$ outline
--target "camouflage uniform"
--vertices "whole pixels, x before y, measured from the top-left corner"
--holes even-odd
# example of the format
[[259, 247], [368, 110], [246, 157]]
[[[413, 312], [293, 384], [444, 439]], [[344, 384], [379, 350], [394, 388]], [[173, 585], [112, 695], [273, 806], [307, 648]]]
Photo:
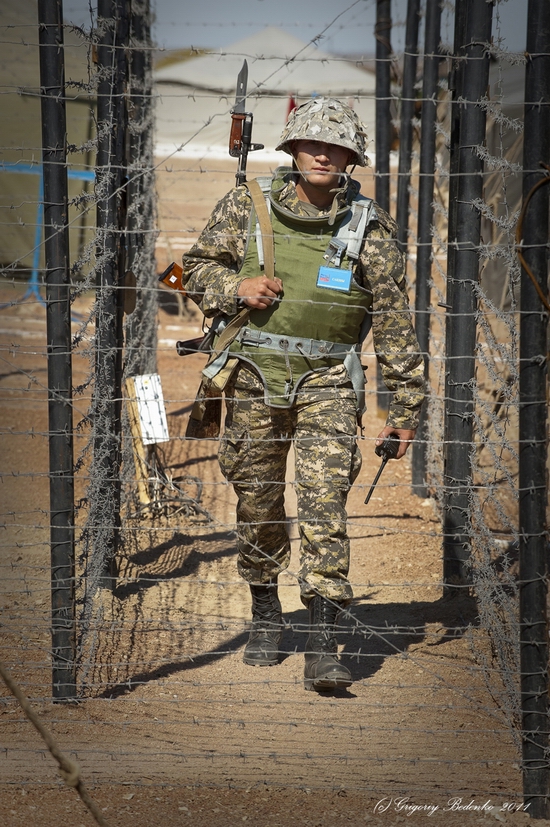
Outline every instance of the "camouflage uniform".
[[[306, 606], [316, 592], [345, 606], [353, 595], [347, 577], [349, 566], [349, 542], [346, 530], [346, 498], [362, 464], [356, 440], [357, 426], [356, 397], [345, 368], [340, 364], [306, 378], [290, 408], [276, 408], [265, 405], [262, 381], [250, 366], [241, 363], [226, 389], [227, 416], [219, 457], [222, 472], [234, 487], [239, 499], [237, 507], [239, 574], [250, 583], [265, 584], [275, 580], [279, 572], [288, 566], [290, 551], [284, 507], [286, 460], [291, 443], [295, 453], [298, 520], [301, 549], [301, 597]], [[368, 224], [363, 250], [353, 272], [357, 283], [372, 293], [373, 333], [374, 345], [385, 383], [394, 394], [386, 424], [396, 428], [413, 429], [417, 427], [418, 413], [424, 397], [423, 362], [411, 323], [404, 278], [404, 261], [395, 241], [396, 225], [392, 218], [377, 205], [376, 220]], [[243, 277], [239, 273], [244, 257], [252, 201], [245, 186], [233, 188], [216, 206], [206, 227], [191, 250], [183, 258], [185, 290], [208, 318], [221, 312], [233, 316], [238, 310], [237, 289]], [[296, 215], [313, 217], [327, 214], [299, 199], [291, 175], [278, 202]], [[340, 206], [346, 203], [346, 189], [337, 195]], [[351, 179], [347, 185], [359, 191], [359, 184]]]

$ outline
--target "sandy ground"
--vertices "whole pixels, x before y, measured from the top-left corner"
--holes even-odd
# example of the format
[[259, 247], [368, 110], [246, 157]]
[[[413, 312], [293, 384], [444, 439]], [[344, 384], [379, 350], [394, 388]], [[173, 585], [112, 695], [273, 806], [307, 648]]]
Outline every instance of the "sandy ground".
[[[368, 507], [362, 501], [378, 467], [372, 443], [382, 424], [371, 398], [362, 447], [365, 464], [348, 502], [355, 600], [340, 625], [341, 652], [355, 679], [349, 690], [325, 696], [304, 691], [302, 679], [306, 613], [298, 598], [295, 511], [290, 468], [287, 503], [294, 555], [280, 589], [287, 626], [280, 664], [260, 670], [241, 663], [249, 613], [249, 594], [236, 575], [233, 534], [234, 496], [218, 471], [215, 442], [184, 440], [185, 424], [205, 357], [177, 357], [174, 342], [198, 334], [200, 320], [171, 301], [160, 309], [158, 362], [171, 437], [162, 454], [162, 467], [194, 499], [199, 489], [201, 510], [125, 521], [129, 538], [120, 558], [117, 588], [100, 592], [78, 675], [82, 696], [77, 704], [52, 704], [49, 665], [49, 581], [47, 400], [44, 309], [33, 298], [0, 311], [1, 354], [0, 399], [2, 466], [2, 594], [4, 633], [0, 655], [66, 753], [80, 764], [83, 778], [109, 825], [140, 827], [167, 825], [286, 827], [350, 825], [526, 823], [529, 815], [521, 811], [521, 783], [517, 747], [502, 709], [500, 679], [474, 659], [471, 648], [491, 654], [477, 623], [473, 599], [442, 597], [440, 521], [433, 502], [411, 496], [409, 458], [388, 465]], [[93, 821], [74, 792], [64, 786], [42, 740], [4, 690], [1, 717], [0, 807], [4, 824], [49, 827], [92, 825]], [[174, 165], [158, 174], [162, 194], [158, 268], [179, 255], [205, 221], [215, 198], [232, 182], [229, 166], [213, 176]], [[4, 286], [2, 302], [21, 300], [25, 288]], [[84, 358], [75, 358], [75, 384], [82, 382], [89, 368]], [[87, 406], [86, 392], [75, 400], [75, 421], [79, 421]], [[92, 298], [84, 296], [76, 310], [85, 311]], [[75, 446], [79, 452], [87, 435], [78, 433]]]

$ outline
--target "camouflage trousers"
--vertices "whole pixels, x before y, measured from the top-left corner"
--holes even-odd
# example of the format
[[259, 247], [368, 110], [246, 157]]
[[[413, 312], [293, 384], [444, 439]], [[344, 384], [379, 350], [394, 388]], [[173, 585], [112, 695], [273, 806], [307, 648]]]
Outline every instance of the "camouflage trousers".
[[347, 529], [346, 501], [348, 493], [360, 470], [361, 456], [357, 443], [357, 419], [355, 394], [343, 369], [324, 376], [313, 375], [304, 382], [293, 406], [288, 409], [270, 407], [264, 403], [263, 385], [252, 370], [240, 367], [235, 378], [226, 390], [227, 415], [219, 455], [221, 471], [237, 493], [238, 572], [248, 583], [263, 584], [276, 580], [279, 573], [290, 564], [290, 549], [284, 501], [287, 460], [290, 448], [294, 447], [298, 526], [300, 541], [300, 563], [299, 578], [302, 602], [306, 605], [316, 593], [344, 604], [349, 603], [353, 595], [348, 579], [350, 550]]

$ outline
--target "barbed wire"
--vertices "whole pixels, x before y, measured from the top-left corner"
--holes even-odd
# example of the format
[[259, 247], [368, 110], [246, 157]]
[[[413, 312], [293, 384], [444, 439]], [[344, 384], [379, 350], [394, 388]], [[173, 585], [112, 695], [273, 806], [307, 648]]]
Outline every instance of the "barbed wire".
[[[338, 624], [343, 654], [361, 675], [348, 713], [341, 698], [304, 700], [296, 666], [308, 628], [293, 600], [300, 575], [291, 567], [283, 587], [289, 602], [281, 669], [267, 677], [255, 670], [245, 675], [239, 659], [248, 628], [245, 587], [230, 574], [236, 533], [228, 487], [211, 465], [219, 441], [186, 439], [182, 427], [193, 400], [201, 364], [182, 362], [178, 381], [171, 376], [170, 348], [155, 332], [158, 318], [167, 343], [199, 322], [189, 309], [170, 315], [163, 309], [156, 278], [161, 259], [170, 253], [170, 238], [189, 250], [214, 202], [232, 171], [224, 164], [209, 161], [199, 172], [209, 187], [189, 181], [199, 168], [192, 160], [168, 170], [178, 150], [156, 158], [150, 136], [124, 184], [107, 196], [116, 199], [131, 186], [141, 187], [128, 206], [143, 245], [136, 263], [137, 287], [113, 287], [115, 295], [124, 290], [143, 303], [141, 324], [126, 316], [127, 376], [158, 371], [171, 389], [166, 396], [171, 443], [157, 463], [193, 491], [191, 467], [202, 485], [197, 501], [212, 518], [198, 525], [190, 511], [136, 517], [136, 477], [127, 421], [122, 428], [122, 519], [114, 589], [104, 589], [102, 545], [114, 527], [104, 516], [111, 506], [103, 477], [94, 474], [94, 441], [105, 424], [97, 408], [89, 407], [88, 391], [103, 394], [97, 335], [102, 322], [104, 293], [95, 282], [109, 256], [98, 251], [92, 213], [103, 190], [72, 194], [71, 232], [87, 219], [87, 240], [73, 260], [73, 304], [81, 315], [72, 325], [73, 346], [81, 358], [72, 407], [81, 437], [76, 460], [78, 496], [76, 573], [79, 705], [73, 721], [66, 710], [49, 710], [49, 721], [65, 729], [88, 767], [96, 760], [119, 764], [136, 786], [144, 783], [131, 761], [147, 764], [151, 752], [139, 733], [151, 735], [157, 760], [207, 765], [225, 761], [241, 766], [239, 778], [262, 779], [280, 764], [286, 766], [285, 789], [396, 789], [385, 768], [412, 769], [406, 777], [418, 794], [432, 794], [436, 783], [449, 794], [458, 788], [441, 770], [429, 779], [420, 772], [435, 765], [468, 768], [472, 794], [490, 789], [488, 767], [502, 772], [511, 790], [519, 790], [518, 757], [521, 747], [517, 548], [519, 367], [517, 227], [521, 208], [512, 183], [525, 172], [516, 148], [511, 155], [504, 141], [509, 132], [521, 137], [522, 117], [508, 110], [505, 93], [492, 90], [490, 99], [473, 102], [485, 110], [495, 141], [475, 148], [484, 165], [485, 196], [471, 204], [486, 225], [476, 250], [482, 261], [481, 282], [473, 284], [478, 305], [472, 477], [468, 485], [475, 607], [464, 585], [462, 597], [443, 600], [438, 548], [444, 484], [445, 336], [446, 319], [455, 316], [445, 305], [450, 131], [443, 112], [438, 124], [431, 288], [437, 301], [427, 310], [431, 319], [427, 506], [408, 504], [408, 472], [379, 481], [377, 514], [351, 514], [349, 523], [357, 556], [382, 534], [368, 579], [362, 565], [353, 583], [359, 597]], [[37, 508], [11, 500], [1, 510], [6, 533], [1, 592], [9, 605], [3, 658], [42, 704], [51, 700], [48, 678], [53, 649], [49, 641], [47, 533], [52, 519], [42, 491]], [[32, 388], [34, 403], [44, 406], [48, 393], [44, 330], [32, 331], [35, 344], [22, 346], [27, 318], [42, 313], [40, 301], [21, 303], [21, 284], [12, 276], [43, 244], [23, 242], [16, 257], [2, 262], [3, 286], [1, 403], [10, 417], [0, 436], [15, 443], [28, 437], [44, 444], [50, 432], [43, 419], [30, 427], [25, 408]], [[0, 477], [20, 494], [26, 484], [48, 477], [46, 456], [19, 463], [17, 454], [8, 452]], [[223, 112], [193, 123], [193, 135], [179, 144], [180, 149], [197, 142], [214, 120], [228, 119], [231, 103], [227, 96], [173, 89], [170, 107], [197, 100], [223, 103]], [[418, 157], [413, 153], [408, 277], [413, 290]], [[78, 728], [124, 731], [124, 743], [83, 746]], [[445, 739], [460, 739], [466, 728], [483, 742], [474, 756], [444, 753]], [[522, 66], [526, 57], [486, 43], [486, 50], [497, 63]], [[44, 754], [38, 747], [18, 743], [10, 734], [9, 755], [32, 760]], [[7, 215], [38, 207], [37, 193], [0, 205]], [[96, 135], [71, 144], [68, 168], [76, 168], [75, 153], [96, 151]], [[410, 741], [437, 736], [438, 753], [430, 755], [409, 750]], [[175, 192], [160, 191], [157, 218], [153, 175], [163, 172]], [[39, 154], [41, 145], [4, 143], [1, 152]], [[82, 90], [97, 97], [98, 77], [91, 66]], [[195, 745], [194, 732], [210, 730], [219, 743]], [[297, 763], [314, 766], [310, 780], [291, 777]], [[137, 138], [154, 127], [136, 118], [132, 127]], [[146, 464], [151, 490], [159, 481], [154, 461]], [[292, 512], [286, 522], [295, 546], [298, 520]], [[154, 102], [159, 94], [150, 86], [139, 91], [145, 101]], [[153, 46], [139, 43], [128, 52], [153, 54]], [[394, 497], [414, 514], [405, 517], [392, 506]], [[4, 101], [20, 92], [6, 84], [0, 88]], [[34, 233], [41, 226], [36, 214], [23, 224]], [[369, 343], [362, 356], [372, 369], [375, 355]], [[167, 729], [176, 746], [163, 743], [157, 728]], [[485, 279], [491, 265], [499, 271], [496, 286]], [[125, 241], [129, 230], [115, 226], [108, 230]], [[93, 778], [105, 785], [111, 777], [103, 768]], [[449, 107], [448, 91], [442, 83], [440, 107]], [[374, 432], [371, 428], [363, 445], [372, 454]], [[252, 732], [255, 742], [238, 742], [241, 731]], [[290, 496], [298, 483], [292, 475], [284, 485]], [[415, 571], [424, 548], [429, 549], [428, 561]], [[366, 753], [362, 738], [374, 738], [375, 747]], [[215, 790], [225, 786], [220, 773], [211, 782]], [[371, 479], [363, 478], [355, 486], [363, 494]], [[369, 404], [373, 413], [376, 391], [368, 386]], [[339, 770], [315, 775], [332, 761]], [[3, 233], [17, 225], [2, 216]], [[219, 596], [236, 594], [231, 608]], [[90, 32], [80, 32], [84, 45], [92, 41]], [[38, 87], [24, 98], [39, 101]], [[287, 728], [292, 731], [292, 744], [283, 743]], [[18, 297], [5, 301], [8, 285]], [[26, 44], [37, 46], [30, 27]], [[331, 755], [322, 753], [321, 740], [325, 738]], [[167, 770], [171, 784], [185, 786]], [[359, 732], [359, 744], [344, 740]], [[410, 737], [399, 753], [399, 737]], [[89, 522], [90, 507], [96, 508], [93, 526]], [[397, 568], [411, 564], [411, 576]], [[113, 162], [109, 175], [123, 167]]]

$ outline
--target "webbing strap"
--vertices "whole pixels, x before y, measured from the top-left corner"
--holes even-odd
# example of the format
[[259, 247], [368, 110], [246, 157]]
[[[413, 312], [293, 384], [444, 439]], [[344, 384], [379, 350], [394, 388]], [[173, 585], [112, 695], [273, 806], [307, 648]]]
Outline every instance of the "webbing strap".
[[[213, 347], [211, 356], [202, 373], [207, 378], [211, 379], [219, 373], [226, 365], [229, 353], [228, 348], [234, 340], [242, 327], [247, 323], [251, 308], [245, 307], [227, 323]], [[264, 253], [264, 272], [268, 278], [273, 279], [275, 271], [274, 266], [274, 250], [273, 233], [270, 219], [263, 192], [260, 185], [255, 179], [246, 184], [250, 192], [262, 234]]]
[[238, 334], [240, 330], [247, 322], [249, 318], [250, 308], [244, 308], [225, 325], [221, 331], [219, 337], [212, 346], [211, 355], [202, 373], [205, 378], [212, 379], [225, 365], [227, 361], [229, 353], [228, 349]]
[[362, 415], [365, 410], [365, 377], [360, 358], [361, 343], [369, 333], [372, 317], [368, 312], [361, 328], [360, 341], [355, 345], [347, 345], [298, 337], [284, 336], [250, 329], [243, 327], [235, 337], [244, 346], [254, 346], [287, 353], [297, 353], [311, 360], [326, 358], [342, 359], [345, 368], [349, 376], [356, 395], [358, 414]]
[[335, 343], [328, 341], [281, 335], [243, 327], [235, 338], [244, 346], [251, 346], [268, 349], [274, 351], [283, 351], [289, 353], [296, 353], [310, 359], [319, 359], [334, 358], [345, 359], [354, 345]]
[[260, 185], [255, 179], [247, 183], [261, 231], [264, 263], [264, 273], [268, 278], [273, 280], [275, 276], [274, 246], [273, 235], [273, 231], [269, 214], [265, 200], [265, 196]]
[[348, 257], [356, 261], [359, 257], [367, 225], [374, 219], [376, 219], [376, 209], [372, 200], [363, 196], [358, 196], [357, 200], [354, 201], [351, 208], [351, 215], [344, 220], [335, 236], [343, 245]]

